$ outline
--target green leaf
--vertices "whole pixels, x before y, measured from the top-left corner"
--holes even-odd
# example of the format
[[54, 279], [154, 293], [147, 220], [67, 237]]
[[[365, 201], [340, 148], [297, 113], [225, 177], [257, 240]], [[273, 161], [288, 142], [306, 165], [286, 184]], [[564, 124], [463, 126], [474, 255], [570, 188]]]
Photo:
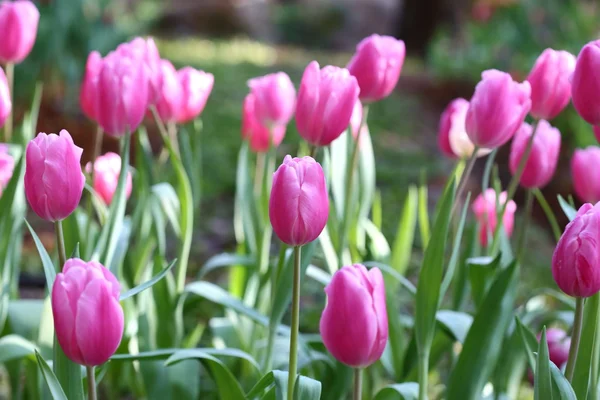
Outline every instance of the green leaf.
[[320, 400], [321, 396], [321, 382], [311, 378], [305, 376], [299, 375], [296, 379], [294, 387], [294, 400]]
[[120, 296], [119, 300], [122, 301], [139, 293], [151, 287], [165, 277], [167, 273], [171, 270], [176, 263], [178, 259], [175, 259], [166, 267], [159, 273], [153, 277], [149, 280], [131, 289], [124, 293]]
[[585, 399], [588, 394], [590, 379], [590, 372], [592, 364], [592, 359], [597, 323], [598, 313], [600, 309], [600, 293], [586, 299], [584, 307], [583, 324], [577, 357], [572, 381], [572, 386], [576, 394], [578, 399]]
[[160, 208], [168, 219], [177, 237], [181, 235], [181, 227], [178, 219], [181, 212], [179, 199], [175, 190], [168, 182], [162, 182], [152, 186], [151, 191], [153, 196]]
[[549, 354], [548, 345], [546, 338], [546, 328], [544, 327], [542, 331], [542, 335], [539, 343], [537, 355], [535, 376], [534, 385], [534, 400], [552, 400], [553, 396], [552, 389]]
[[39, 238], [29, 223], [26, 220], [25, 222], [31, 234], [39, 254], [42, 262], [45, 275], [47, 288], [51, 289], [53, 285], [56, 275], [56, 270], [51, 258], [47, 252], [44, 246]]
[[468, 259], [467, 263], [472, 294], [475, 305], [479, 307], [485, 296], [496, 274], [500, 267], [501, 255], [499, 254], [496, 258], [486, 257], [480, 257]]
[[182, 349], [175, 352], [167, 359], [166, 364], [169, 365], [188, 359], [202, 358], [207, 354], [211, 356], [219, 356], [232, 357], [245, 360], [254, 367], [256, 371], [260, 371], [260, 366], [252, 356], [241, 350], [234, 348], [225, 348], [221, 349], [209, 348], [196, 348], [194, 349]]
[[561, 195], [558, 195], [558, 200], [561, 207], [564, 213], [571, 222], [575, 217], [577, 213], [577, 210], [575, 210]]
[[442, 284], [440, 291], [440, 301], [443, 299], [449, 287], [451, 282], [455, 276], [455, 272], [461, 252], [461, 244], [468, 208], [470, 201], [471, 193], [467, 194], [461, 215], [454, 239], [454, 243], [450, 259]]
[[332, 277], [330, 274], [323, 270], [313, 265], [309, 265], [306, 271], [306, 276], [311, 278], [316, 281], [325, 286], [329, 283]]
[[249, 146], [247, 141], [243, 141], [238, 156], [236, 175], [236, 190], [234, 210], [234, 230], [237, 243], [245, 243], [252, 254], [256, 254], [257, 250], [256, 229], [255, 227], [257, 223], [255, 212], [254, 197], [252, 183], [249, 173], [250, 169], [249, 164]]
[[20, 336], [13, 334], [0, 338], [0, 364], [6, 363], [7, 361], [16, 360], [34, 355], [37, 350], [37, 346], [31, 342]]
[[550, 365], [550, 369], [553, 385], [553, 394], [555, 390], [558, 396], [554, 396], [562, 400], [577, 400], [576, 395], [570, 383], [559, 369], [555, 364], [551, 362]]
[[412, 295], [414, 295], [417, 293], [417, 289], [408, 279], [401, 275], [394, 269], [390, 266], [380, 262], [372, 261], [368, 261], [363, 263], [367, 267], [376, 267], [380, 269], [384, 274], [389, 276], [394, 279]]
[[430, 235], [430, 226], [428, 208], [428, 191], [427, 186], [425, 180], [426, 179], [424, 174], [422, 174], [421, 181], [418, 192], [419, 192], [418, 219], [419, 226], [422, 245], [423, 248], [426, 248], [429, 241]]
[[237, 266], [254, 266], [256, 262], [255, 258], [251, 256], [233, 253], [222, 253], [214, 256], [209, 259], [202, 267], [198, 273], [198, 279], [200, 279], [210, 272], [216, 269], [224, 267]]
[[407, 383], [396, 384], [390, 385], [382, 389], [375, 395], [374, 400], [417, 400], [418, 398], [419, 385], [415, 382], [405, 382]]
[[[265, 374], [246, 395], [246, 399], [252, 399], [271, 389], [275, 391], [274, 399], [281, 400], [285, 400], [287, 396], [288, 371], [273, 370]], [[321, 383], [313, 379], [301, 375], [296, 379], [295, 388], [294, 399], [303, 400], [316, 400], [320, 399], [321, 391]]]
[[141, 352], [136, 354], [117, 354], [113, 355], [110, 359], [112, 361], [132, 361], [137, 360], [146, 361], [150, 361], [166, 359], [176, 352], [183, 349], [173, 348], [169, 348], [167, 349], [162, 349], [150, 351]]
[[530, 367], [534, 371], [536, 362], [535, 363], [534, 349], [536, 349], [538, 345], [538, 342], [534, 333], [527, 327], [522, 323], [518, 316], [515, 316], [516, 328], [519, 332], [522, 339], [522, 343], [527, 355], [527, 359]]
[[439, 310], [436, 315], [436, 319], [450, 334], [455, 340], [463, 344], [474, 319], [470, 314], [449, 310]]
[[517, 264], [514, 262], [498, 274], [487, 293], [474, 319], [457, 362], [450, 376], [447, 394], [447, 400], [469, 400], [479, 398], [484, 385], [490, 375], [500, 353], [503, 340], [506, 330], [512, 318], [513, 308], [516, 293], [517, 273], [518, 269]]
[[56, 376], [46, 362], [36, 350], [35, 353], [37, 359], [38, 365], [46, 382], [52, 396], [54, 400], [68, 400], [68, 399]]
[[403, 275], [408, 267], [412, 253], [412, 249], [414, 240], [414, 236], [417, 222], [419, 193], [417, 186], [411, 185], [409, 187], [397, 228], [392, 250], [391, 265], [397, 272]]
[[12, 332], [29, 339], [34, 340], [37, 334], [44, 306], [44, 301], [40, 299], [19, 299], [17, 300], [11, 300], [8, 305], [8, 319]]

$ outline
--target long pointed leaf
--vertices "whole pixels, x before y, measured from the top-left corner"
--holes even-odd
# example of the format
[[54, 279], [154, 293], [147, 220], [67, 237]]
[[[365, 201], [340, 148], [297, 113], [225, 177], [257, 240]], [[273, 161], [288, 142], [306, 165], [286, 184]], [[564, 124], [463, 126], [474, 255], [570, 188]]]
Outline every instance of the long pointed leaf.
[[546, 329], [544, 326], [538, 348], [536, 364], [536, 369], [534, 385], [534, 400], [552, 400], [553, 396], [552, 389], [549, 354], [548, 345], [546, 337]]

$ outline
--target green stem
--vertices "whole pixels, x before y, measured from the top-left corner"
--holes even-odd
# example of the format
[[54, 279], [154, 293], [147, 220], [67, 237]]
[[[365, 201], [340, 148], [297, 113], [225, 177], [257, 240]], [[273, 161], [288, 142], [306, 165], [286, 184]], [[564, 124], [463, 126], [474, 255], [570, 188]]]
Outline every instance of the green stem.
[[[278, 263], [276, 267], [271, 268], [271, 297], [272, 301], [271, 306], [271, 316], [275, 305], [275, 297], [276, 287], [279, 277], [281, 271], [285, 262], [285, 256], [287, 248], [287, 245], [281, 243], [278, 259]], [[272, 367], [273, 354], [274, 344], [276, 336], [276, 324], [270, 320], [267, 344], [267, 353], [266, 353], [264, 366], [266, 372], [271, 371]]]
[[7, 119], [5, 123], [5, 136], [4, 140], [7, 144], [11, 141], [13, 128], [13, 116], [15, 108], [14, 103], [14, 97], [13, 93], [14, 83], [14, 64], [9, 62], [5, 67], [5, 71], [8, 83], [9, 95], [11, 100], [12, 106], [12, 110], [9, 114]]
[[600, 333], [599, 329], [600, 325], [600, 320], [597, 316], [595, 337], [592, 356], [592, 362], [590, 382], [590, 388], [591, 388], [588, 399], [593, 400], [598, 400], [598, 386], [600, 354], [599, 355], [600, 349]]
[[260, 204], [262, 204], [260, 197], [261, 197], [262, 184], [262, 180], [264, 175], [264, 171], [266, 166], [266, 153], [262, 152], [258, 152], [256, 158], [255, 176], [254, 185], [254, 192]]
[[88, 399], [91, 400], [95, 400], [97, 399], [96, 392], [96, 387], [95, 378], [94, 367], [92, 366], [86, 366], [87, 375], [88, 393]]
[[292, 305], [292, 315], [291, 330], [289, 354], [288, 399], [293, 400], [294, 388], [297, 372], [297, 353], [299, 329], [299, 311], [300, 289], [300, 284], [301, 276], [300, 272], [301, 256], [301, 246], [294, 246], [294, 269], [293, 282]]
[[573, 329], [571, 337], [571, 343], [565, 373], [566, 378], [571, 382], [573, 377], [575, 365], [577, 357], [581, 334], [583, 319], [584, 303], [584, 299], [580, 297], [576, 297], [576, 305], [574, 318]]
[[458, 185], [454, 202], [451, 214], [454, 213], [464, 190], [474, 167], [477, 158], [478, 148], [477, 145], [474, 149], [472, 154], [467, 164], [465, 169], [461, 175], [460, 180]]
[[318, 152], [319, 147], [315, 145], [310, 145], [310, 147], [309, 156], [315, 159]]
[[61, 272], [64, 265], [66, 261], [66, 256], [64, 238], [62, 224], [62, 220], [55, 221], [55, 226], [56, 242], [58, 251], [59, 263], [58, 271], [56, 272]]
[[427, 400], [428, 398], [427, 392], [428, 384], [429, 355], [427, 351], [426, 353], [420, 354], [419, 358], [418, 367], [418, 373], [419, 393], [418, 400]]
[[362, 375], [363, 369], [361, 368], [355, 368], [354, 371], [354, 385], [353, 396], [353, 400], [361, 400], [362, 396]]
[[542, 192], [537, 188], [532, 190], [535, 196], [543, 210], [551, 226], [552, 231], [555, 239], [558, 242], [561, 236], [561, 230], [554, 214], [550, 206], [544, 196]]
[[530, 222], [533, 202], [533, 194], [532, 190], [527, 190], [526, 198], [525, 217], [523, 223], [520, 228], [520, 231], [517, 237], [517, 260], [522, 261], [522, 255], [527, 239], [527, 229]]
[[[91, 169], [90, 173], [91, 185], [94, 189], [95, 171], [95, 164], [96, 160], [100, 154], [102, 145], [103, 133], [103, 129], [98, 125], [95, 133], [94, 142], [94, 146], [92, 152], [92, 156], [90, 160]], [[86, 231], [88, 236], [87, 239], [89, 245], [91, 245], [91, 238], [90, 236], [92, 220], [93, 220], [92, 214], [93, 202], [93, 193], [88, 197], [87, 210], [87, 229]]]

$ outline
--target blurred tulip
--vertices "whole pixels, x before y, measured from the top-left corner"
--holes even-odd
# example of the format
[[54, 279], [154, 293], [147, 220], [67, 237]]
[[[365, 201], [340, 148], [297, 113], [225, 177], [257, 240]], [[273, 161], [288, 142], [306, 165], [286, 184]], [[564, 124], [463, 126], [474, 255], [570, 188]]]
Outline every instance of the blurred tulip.
[[345, 266], [336, 272], [325, 289], [327, 296], [327, 303], [320, 320], [320, 331], [323, 343], [329, 352], [339, 361], [354, 368], [364, 368], [379, 360], [385, 348], [388, 337], [388, 320], [387, 316], [384, 280], [381, 271], [377, 268], [372, 268], [369, 272], [362, 264], [356, 264], [349, 266]]
[[158, 114], [163, 122], [168, 122], [175, 121], [183, 106], [183, 89], [181, 85], [175, 67], [167, 60], [160, 60], [160, 66], [162, 86], [156, 103], [156, 107]]
[[144, 39], [138, 36], [130, 42], [124, 43], [117, 47], [116, 53], [124, 57], [136, 60], [142, 65], [147, 81], [148, 88], [145, 92], [148, 99], [147, 106], [154, 105], [160, 96], [163, 84], [162, 80], [161, 61], [159, 53], [153, 38]]
[[[546, 332], [546, 339], [548, 344], [549, 354], [549, 358], [554, 364], [560, 368], [567, 362], [571, 341], [571, 339], [563, 329], [555, 328], [549, 328]], [[537, 334], [538, 342], [541, 338], [541, 334]]]
[[597, 246], [600, 241], [600, 202], [593, 206], [587, 202], [578, 211], [575, 218], [568, 224], [555, 249], [552, 260], [552, 273], [555, 281], [562, 291], [572, 297], [590, 297], [600, 291], [600, 253]]
[[363, 39], [357, 46], [356, 51], [349, 63], [347, 67], [351, 74], [356, 77], [360, 90], [359, 96], [362, 102], [366, 103], [380, 100], [390, 95], [393, 90], [396, 86], [401, 72], [405, 57], [405, 45], [402, 40], [398, 40], [390, 36], [382, 36], [375, 34]]
[[[482, 246], [487, 246], [488, 242], [488, 234], [493, 235], [497, 225], [497, 215], [501, 210], [507, 199], [507, 192], [500, 193], [497, 210], [496, 205], [496, 193], [494, 189], [489, 188], [478, 196], [472, 205], [472, 209], [480, 226], [479, 238]], [[510, 200], [506, 207], [502, 222], [505, 233], [509, 238], [512, 234], [514, 225], [514, 216], [517, 207], [515, 202]]]
[[40, 14], [33, 2], [26, 0], [19, 0], [17, 1], [0, 1], [0, 63], [21, 63], [28, 56], [32, 49], [36, 39]]
[[251, 93], [246, 96], [243, 104], [242, 127], [242, 138], [248, 140], [250, 144], [250, 148], [255, 152], [267, 152], [269, 149], [271, 142], [274, 147], [278, 147], [285, 135], [286, 129], [286, 125], [273, 125], [270, 129], [259, 122], [256, 116], [255, 109], [255, 96]]
[[538, 119], [551, 119], [555, 117], [568, 105], [571, 95], [571, 85], [570, 78], [575, 68], [576, 60], [574, 56], [570, 53], [565, 51], [556, 51], [552, 49], [546, 49], [538, 58], [527, 78], [531, 86], [531, 115]]
[[363, 106], [359, 99], [357, 100], [354, 105], [352, 113], [350, 120], [350, 128], [352, 136], [356, 139], [358, 137], [358, 133], [361, 127], [363, 115]]
[[2, 127], [6, 121], [8, 117], [12, 111], [12, 104], [11, 95], [8, 82], [4, 71], [0, 66], [0, 127]]
[[312, 61], [305, 69], [300, 88], [296, 108], [296, 123], [299, 134], [310, 144], [316, 146], [326, 146], [336, 139], [348, 128], [354, 107], [358, 99], [359, 88], [356, 80], [346, 69], [332, 66], [327, 66], [321, 69], [316, 61]]
[[265, 126], [276, 125], [287, 125], [292, 118], [295, 108], [295, 101], [296, 94], [295, 89], [288, 75], [283, 72], [278, 72], [249, 80], [248, 84], [255, 99], [255, 113], [256, 117], [261, 124]]
[[[93, 165], [94, 171], [94, 176], [93, 187], [95, 191], [105, 203], [105, 204], [110, 205], [117, 188], [118, 180], [122, 165], [121, 157], [117, 154], [112, 152], [109, 152], [97, 158]], [[128, 171], [125, 186], [125, 191], [127, 200], [130, 197], [132, 189], [132, 177], [131, 172]], [[89, 173], [92, 171], [92, 164], [88, 163], [85, 170]]]
[[96, 51], [92, 51], [88, 56], [84, 77], [80, 90], [80, 106], [84, 114], [90, 119], [96, 121], [97, 98], [98, 82], [99, 76], [102, 66], [102, 56]]
[[571, 160], [571, 167], [572, 179], [575, 193], [580, 200], [584, 202], [597, 203], [600, 199], [600, 147], [594, 146], [590, 146], [585, 149], [576, 149]]
[[[442, 114], [440, 120], [438, 134], [438, 144], [443, 153], [450, 158], [468, 158], [472, 156], [475, 147], [469, 138], [466, 132], [465, 123], [466, 116], [469, 106], [469, 102], [462, 98], [457, 98], [448, 105]], [[482, 148], [477, 151], [477, 157], [485, 156], [490, 153], [490, 150]]]
[[585, 45], [582, 49], [578, 56], [574, 72], [571, 80], [572, 88], [571, 94], [574, 107], [579, 114], [584, 120], [593, 125], [600, 125], [600, 98], [598, 94], [600, 91], [600, 80], [597, 79], [597, 72], [600, 68], [600, 40], [596, 40]]
[[119, 302], [120, 290], [120, 284], [111, 271], [96, 261], [86, 262], [80, 259], [74, 258], [66, 261], [62, 271], [57, 275], [52, 288], [51, 300], [56, 336], [61, 347], [67, 357], [76, 363], [88, 366], [95, 366], [105, 363], [116, 351], [121, 341], [124, 329], [124, 312]]
[[26, 197], [32, 209], [40, 217], [49, 221], [58, 221], [66, 218], [75, 210], [80, 201], [85, 183], [85, 179], [80, 166], [80, 162], [83, 149], [75, 145], [70, 135], [66, 130], [62, 130], [59, 135], [53, 134], [39, 133], [37, 137], [28, 143], [26, 151], [26, 167], [24, 181]]
[[213, 87], [214, 81], [214, 75], [189, 67], [184, 67], [177, 72], [179, 81], [182, 88], [182, 103], [177, 118], [177, 123], [186, 123], [195, 119], [201, 114], [206, 104]]
[[530, 92], [530, 86], [528, 82], [518, 83], [512, 80], [509, 74], [496, 70], [487, 70], [482, 73], [482, 79], [476, 86], [466, 117], [466, 129], [468, 136], [474, 145], [484, 148], [493, 149], [499, 147], [508, 142], [520, 127], [531, 107]]
[[[540, 188], [546, 185], [551, 179], [555, 172], [560, 151], [561, 141], [561, 135], [557, 128], [552, 127], [546, 120], [540, 120], [537, 124], [536, 130], [530, 154], [528, 158], [519, 183], [524, 187], [529, 188]], [[524, 122], [515, 135], [512, 143], [509, 161], [510, 172], [515, 175], [519, 165], [529, 143], [533, 130], [532, 126]]]
[[0, 197], [6, 186], [7, 186], [11, 179], [14, 171], [15, 161], [11, 154], [8, 153], [7, 149], [2, 149], [0, 152]]
[[274, 231], [281, 241], [291, 246], [300, 246], [311, 242], [317, 238], [323, 230], [327, 222], [329, 210], [329, 201], [323, 169], [312, 157], [294, 158], [287, 155], [281, 165], [274, 174], [269, 204], [269, 216]]

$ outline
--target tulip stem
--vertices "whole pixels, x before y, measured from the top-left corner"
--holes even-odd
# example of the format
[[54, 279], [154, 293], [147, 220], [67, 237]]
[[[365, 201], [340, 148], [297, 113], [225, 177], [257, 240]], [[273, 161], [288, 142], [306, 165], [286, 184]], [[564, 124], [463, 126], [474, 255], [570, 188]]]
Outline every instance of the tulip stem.
[[93, 366], [86, 366], [87, 375], [88, 395], [88, 399], [91, 400], [97, 400], [96, 391], [95, 374]]
[[362, 375], [363, 369], [361, 368], [355, 368], [354, 371], [354, 385], [353, 396], [353, 400], [361, 400], [362, 396]]
[[455, 198], [451, 214], [454, 213], [459, 202], [459, 200], [466, 186], [468, 180], [471, 174], [475, 164], [477, 158], [478, 148], [476, 145], [472, 154], [468, 161], [468, 162], [460, 177], [460, 180], [458, 184]]
[[[94, 142], [94, 146], [92, 151], [92, 155], [90, 161], [91, 169], [90, 173], [91, 185], [92, 188], [95, 188], [94, 184], [95, 176], [95, 163], [97, 159], [100, 154], [101, 150], [103, 135], [103, 131], [100, 125], [98, 125], [95, 133]], [[87, 225], [88, 244], [91, 246], [91, 237], [89, 237], [91, 230], [92, 217], [93, 197], [95, 195], [91, 193], [88, 200]]]
[[301, 276], [300, 272], [301, 256], [301, 246], [294, 246], [294, 270], [293, 281], [292, 304], [292, 313], [291, 330], [289, 355], [288, 384], [288, 400], [293, 400], [294, 388], [297, 372], [297, 353], [299, 329], [299, 311], [300, 289], [300, 284]]
[[419, 355], [418, 370], [418, 375], [419, 393], [418, 400], [427, 400], [428, 396], [427, 394], [428, 382], [429, 358], [429, 351], [426, 349], [423, 353]]
[[571, 337], [571, 343], [565, 373], [566, 378], [571, 382], [573, 377], [576, 360], [577, 358], [579, 345], [581, 336], [581, 332], [583, 320], [584, 302], [584, 298], [580, 297], [576, 297], [576, 305], [574, 318], [573, 329]]
[[552, 232], [557, 243], [561, 236], [561, 230], [559, 226], [555, 216], [550, 206], [544, 196], [542, 192], [537, 188], [533, 189], [533, 193], [538, 201], [544, 212], [551, 226]]
[[527, 190], [526, 198], [525, 217], [522, 225], [521, 226], [519, 234], [517, 238], [517, 260], [522, 261], [522, 254], [526, 244], [527, 240], [527, 229], [530, 222], [533, 202], [533, 193], [532, 189]]
[[62, 220], [57, 220], [59, 221], [55, 221], [55, 225], [56, 243], [58, 251], [59, 262], [59, 266], [57, 272], [61, 272], [62, 269], [66, 261], [66, 256], [64, 238], [62, 224]]
[[12, 136], [13, 120], [13, 116], [15, 108], [13, 100], [14, 100], [13, 90], [14, 88], [14, 63], [8, 62], [5, 67], [6, 76], [8, 84], [9, 94], [12, 106], [12, 110], [9, 114], [5, 123], [5, 142], [8, 143], [11, 141]]

